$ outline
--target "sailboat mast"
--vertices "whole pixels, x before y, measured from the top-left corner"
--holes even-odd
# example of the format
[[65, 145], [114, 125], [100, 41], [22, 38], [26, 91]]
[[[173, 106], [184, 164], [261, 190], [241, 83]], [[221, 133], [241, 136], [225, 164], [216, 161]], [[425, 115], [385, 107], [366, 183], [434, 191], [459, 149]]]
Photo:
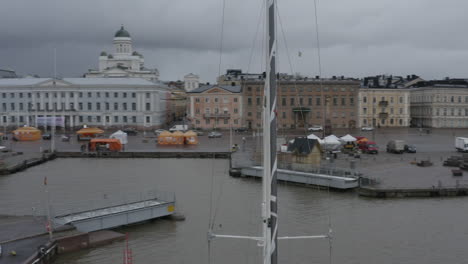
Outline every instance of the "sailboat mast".
[[263, 221], [264, 239], [264, 264], [277, 264], [277, 188], [276, 183], [277, 179], [276, 134], [277, 121], [276, 98], [277, 91], [276, 80], [276, 48], [275, 25], [275, 0], [266, 0], [266, 24], [267, 44], [268, 46], [266, 60], [266, 74], [264, 92], [263, 123], [264, 167], [263, 183], [264, 199], [264, 217]]

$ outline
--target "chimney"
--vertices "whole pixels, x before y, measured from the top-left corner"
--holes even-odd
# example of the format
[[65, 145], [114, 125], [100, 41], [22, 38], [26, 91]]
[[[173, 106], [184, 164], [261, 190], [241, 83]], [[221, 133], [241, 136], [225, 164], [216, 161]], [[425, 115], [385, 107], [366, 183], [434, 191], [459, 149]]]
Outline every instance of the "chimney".
[[321, 77], [317, 75], [316, 77], [315, 75], [315, 79], [319, 79]]

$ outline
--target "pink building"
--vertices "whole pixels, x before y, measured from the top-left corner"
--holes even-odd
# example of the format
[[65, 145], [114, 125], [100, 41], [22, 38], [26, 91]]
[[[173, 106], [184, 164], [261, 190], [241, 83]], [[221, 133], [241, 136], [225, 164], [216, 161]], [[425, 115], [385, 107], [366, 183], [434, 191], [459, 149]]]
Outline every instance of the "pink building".
[[242, 126], [243, 109], [242, 100], [241, 86], [230, 86], [206, 85], [198, 88], [187, 93], [189, 100], [188, 119], [190, 120], [192, 128], [209, 129], [223, 129], [238, 128]]

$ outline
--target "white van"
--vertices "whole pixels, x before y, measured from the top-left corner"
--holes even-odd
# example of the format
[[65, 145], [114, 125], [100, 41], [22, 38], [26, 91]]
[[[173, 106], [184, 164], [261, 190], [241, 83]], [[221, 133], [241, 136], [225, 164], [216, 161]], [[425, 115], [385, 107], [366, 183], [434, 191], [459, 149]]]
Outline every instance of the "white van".
[[171, 132], [180, 131], [184, 132], [188, 130], [188, 125], [176, 125], [172, 127], [168, 130]]

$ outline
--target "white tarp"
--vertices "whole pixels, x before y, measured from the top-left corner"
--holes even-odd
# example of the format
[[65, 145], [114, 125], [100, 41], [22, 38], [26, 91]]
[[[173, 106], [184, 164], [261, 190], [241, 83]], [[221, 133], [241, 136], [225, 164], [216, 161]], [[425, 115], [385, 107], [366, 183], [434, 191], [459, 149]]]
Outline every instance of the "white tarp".
[[355, 142], [357, 139], [352, 136], [348, 134], [340, 138], [341, 141], [346, 142]]
[[315, 139], [321, 144], [322, 144], [325, 142], [317, 136], [313, 134], [311, 134], [306, 137], [309, 139]]
[[128, 143], [127, 137], [127, 133], [124, 132], [120, 130], [116, 131], [118, 132], [113, 133], [110, 137], [110, 138], [119, 139], [122, 145], [123, 143], [124, 145]]

